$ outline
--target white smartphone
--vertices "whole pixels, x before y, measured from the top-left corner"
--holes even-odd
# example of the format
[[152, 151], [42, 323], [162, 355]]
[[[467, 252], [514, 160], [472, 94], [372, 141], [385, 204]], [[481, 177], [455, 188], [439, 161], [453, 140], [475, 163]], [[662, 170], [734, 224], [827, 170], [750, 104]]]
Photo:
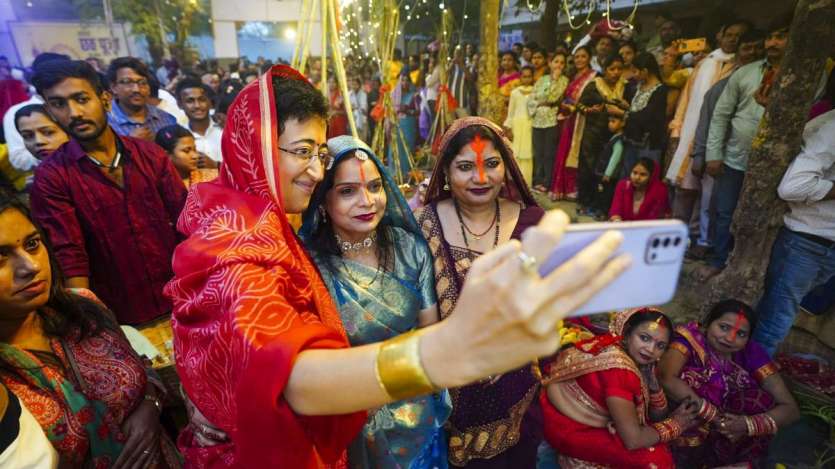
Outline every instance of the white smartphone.
[[632, 262], [629, 268], [570, 316], [583, 316], [597, 313], [621, 311], [630, 308], [659, 305], [669, 302], [675, 293], [688, 241], [688, 230], [685, 224], [678, 220], [652, 220], [654, 221], [573, 224], [568, 227], [563, 238], [538, 270], [542, 276], [547, 275], [590, 244], [605, 232], [612, 230], [620, 231], [625, 238], [614, 256], [626, 253], [631, 255]]

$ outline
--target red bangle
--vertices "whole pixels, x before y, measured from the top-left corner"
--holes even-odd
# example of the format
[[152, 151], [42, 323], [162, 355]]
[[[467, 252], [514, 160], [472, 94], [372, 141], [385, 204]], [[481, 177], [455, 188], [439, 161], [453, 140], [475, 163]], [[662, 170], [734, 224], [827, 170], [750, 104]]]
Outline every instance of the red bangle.
[[654, 393], [650, 394], [650, 406], [652, 409], [659, 410], [666, 409], [668, 406], [668, 402], [665, 394], [662, 390]]
[[778, 428], [776, 423], [772, 417], [765, 413], [762, 413], [751, 416], [746, 416], [745, 418], [749, 436], [757, 436], [772, 435], [777, 433]]
[[706, 422], [710, 422], [714, 420], [718, 415], [718, 408], [709, 402], [704, 398], [698, 413], [698, 417], [702, 419]]
[[674, 420], [668, 417], [668, 419], [652, 424], [652, 427], [658, 432], [659, 436], [660, 442], [665, 443], [669, 442], [679, 437], [683, 432], [683, 428]]

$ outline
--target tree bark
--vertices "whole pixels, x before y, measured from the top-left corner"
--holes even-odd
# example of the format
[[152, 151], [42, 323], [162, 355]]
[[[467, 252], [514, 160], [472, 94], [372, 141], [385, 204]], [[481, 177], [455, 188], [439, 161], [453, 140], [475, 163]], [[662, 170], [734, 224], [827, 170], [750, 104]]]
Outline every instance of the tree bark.
[[553, 51], [557, 45], [557, 31], [559, 12], [561, 3], [560, 0], [543, 0], [545, 3], [545, 8], [540, 20], [539, 44], [548, 51]]
[[504, 102], [498, 91], [498, 38], [501, 0], [481, 0], [480, 5], [480, 24], [481, 28], [480, 39], [480, 56], [478, 69], [479, 73], [478, 78], [478, 107], [479, 115], [501, 126], [502, 106]]
[[798, 0], [787, 49], [770, 95], [770, 99], [751, 149], [748, 167], [738, 205], [733, 217], [732, 233], [736, 242], [727, 266], [722, 273], [712, 280], [711, 291], [701, 309], [702, 315], [720, 299], [734, 298], [755, 306], [763, 292], [765, 276], [769, 263], [772, 246], [783, 223], [786, 204], [777, 197], [777, 189], [788, 166], [800, 151], [802, 135], [810, 107], [824, 71], [825, 61], [835, 40], [835, 0]]

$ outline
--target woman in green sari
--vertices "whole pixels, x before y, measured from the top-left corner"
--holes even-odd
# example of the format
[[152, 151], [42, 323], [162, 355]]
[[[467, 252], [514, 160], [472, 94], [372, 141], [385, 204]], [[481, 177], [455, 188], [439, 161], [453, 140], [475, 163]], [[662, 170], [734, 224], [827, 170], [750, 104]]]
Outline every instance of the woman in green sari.
[[[327, 141], [330, 155], [324, 179], [317, 188], [306, 212], [300, 235], [318, 267], [331, 295], [335, 300], [351, 345], [356, 346], [385, 340], [438, 321], [431, 254], [404, 197], [382, 164], [365, 143], [350, 136], [341, 136]], [[371, 413], [362, 432], [349, 448], [348, 457], [351, 467], [374, 468], [446, 468], [445, 439], [442, 427], [451, 410], [447, 392], [387, 404]]]

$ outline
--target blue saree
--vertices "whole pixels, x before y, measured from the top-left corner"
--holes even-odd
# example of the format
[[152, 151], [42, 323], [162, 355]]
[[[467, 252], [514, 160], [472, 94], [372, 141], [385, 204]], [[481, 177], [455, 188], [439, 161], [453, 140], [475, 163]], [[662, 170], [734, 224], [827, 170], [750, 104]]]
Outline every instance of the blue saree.
[[[420, 311], [436, 304], [432, 257], [404, 198], [383, 166], [366, 145], [351, 137], [344, 136], [328, 141], [330, 153], [335, 156], [334, 167], [342, 157], [352, 157], [358, 150], [366, 153], [375, 163], [382, 176], [387, 198], [386, 213], [377, 230], [388, 230], [393, 260], [389, 269], [376, 269], [321, 249], [321, 243], [313, 242], [323, 219], [318, 207], [326, 201], [327, 176], [321, 191], [317, 189], [305, 214], [300, 236], [306, 244], [338, 309], [351, 346], [356, 346], [383, 341], [417, 328]], [[350, 446], [348, 452], [349, 465], [356, 468], [413, 469], [447, 468], [446, 437], [443, 427], [451, 411], [449, 395], [445, 392], [392, 403], [371, 412], [361, 433]]]

